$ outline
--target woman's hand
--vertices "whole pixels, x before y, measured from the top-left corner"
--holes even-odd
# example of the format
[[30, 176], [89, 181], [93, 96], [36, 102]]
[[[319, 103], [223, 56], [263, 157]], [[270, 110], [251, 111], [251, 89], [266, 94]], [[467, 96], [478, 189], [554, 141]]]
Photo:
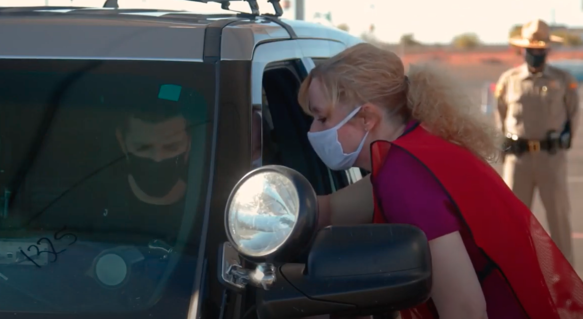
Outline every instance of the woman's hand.
[[440, 318], [447, 319], [487, 319], [486, 304], [485, 298], [479, 281], [460, 234], [457, 231], [429, 241], [430, 249], [432, 257], [433, 281], [432, 297], [438, 312]]
[[337, 191], [332, 194], [324, 196], [318, 196], [319, 219], [318, 223], [319, 229], [331, 225], [350, 225], [371, 223], [374, 210], [373, 191], [369, 174], [357, 182]]
[[323, 196], [318, 196], [318, 225], [317, 230], [321, 229], [331, 224], [331, 216], [330, 199], [331, 195], [325, 195]]

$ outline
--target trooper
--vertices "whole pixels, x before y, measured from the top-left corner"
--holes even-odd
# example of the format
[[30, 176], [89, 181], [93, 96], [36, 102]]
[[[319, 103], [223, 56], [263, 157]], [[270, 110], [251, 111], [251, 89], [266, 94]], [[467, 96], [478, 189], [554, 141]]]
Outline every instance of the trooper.
[[578, 96], [578, 84], [572, 75], [546, 63], [551, 42], [562, 42], [562, 39], [551, 35], [549, 26], [543, 21], [537, 19], [523, 25], [521, 35], [509, 39], [511, 45], [521, 48], [526, 62], [503, 73], [498, 81], [496, 89], [497, 106], [496, 119], [499, 127], [506, 136], [504, 168], [503, 175], [505, 181], [517, 196], [530, 208], [532, 204], [534, 191], [537, 187], [546, 212], [551, 237], [568, 260], [573, 264], [573, 257], [570, 218], [570, 208], [567, 184], [567, 162], [566, 153], [577, 128], [579, 103]]

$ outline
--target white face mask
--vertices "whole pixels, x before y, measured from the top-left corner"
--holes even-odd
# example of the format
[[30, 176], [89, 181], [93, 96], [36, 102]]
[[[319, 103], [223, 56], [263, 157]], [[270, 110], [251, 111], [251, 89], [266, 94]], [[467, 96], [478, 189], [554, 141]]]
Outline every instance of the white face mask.
[[332, 170], [345, 170], [351, 168], [354, 164], [363, 147], [369, 132], [367, 132], [361, 141], [356, 151], [348, 154], [344, 153], [342, 146], [338, 139], [337, 131], [358, 113], [361, 107], [357, 107], [343, 120], [334, 127], [320, 132], [308, 132], [308, 138], [313, 148], [323, 162]]

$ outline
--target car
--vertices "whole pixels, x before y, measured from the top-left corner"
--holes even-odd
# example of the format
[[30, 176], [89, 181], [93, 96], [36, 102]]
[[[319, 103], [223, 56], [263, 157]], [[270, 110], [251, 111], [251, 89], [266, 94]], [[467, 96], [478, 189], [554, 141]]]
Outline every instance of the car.
[[148, 318], [195, 319], [301, 318], [319, 315], [357, 316], [362, 315], [387, 316], [428, 300], [431, 288], [431, 262], [427, 240], [421, 229], [405, 225], [369, 225], [317, 227], [317, 196], [331, 193], [361, 179], [366, 172], [357, 169], [330, 171], [312, 150], [306, 135], [313, 120], [300, 109], [296, 97], [301, 82], [314, 66], [362, 40], [340, 30], [316, 24], [281, 19], [279, 0], [269, 0], [275, 14], [261, 14], [256, 1], [246, 1], [250, 9], [243, 13], [228, 10], [234, 1], [202, 1], [199, 6], [221, 5], [221, 12], [212, 13], [159, 8], [126, 8], [111, 0], [102, 7], [0, 7], [0, 234], [0, 318]]
[[574, 59], [565, 59], [563, 60], [554, 60], [550, 62], [551, 65], [569, 72], [579, 83], [583, 81], [583, 61]]

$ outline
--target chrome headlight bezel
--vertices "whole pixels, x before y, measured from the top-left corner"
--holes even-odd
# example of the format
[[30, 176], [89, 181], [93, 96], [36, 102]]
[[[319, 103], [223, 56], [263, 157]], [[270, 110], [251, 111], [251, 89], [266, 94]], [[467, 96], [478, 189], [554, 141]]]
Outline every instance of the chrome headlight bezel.
[[[318, 219], [317, 200], [316, 193], [306, 178], [295, 170], [280, 165], [270, 165], [258, 168], [245, 175], [232, 190], [226, 204], [224, 219], [225, 230], [229, 241], [238, 252], [245, 258], [256, 261], [284, 261], [289, 256], [293, 256], [306, 248], [315, 233]], [[294, 197], [292, 206], [295, 222], [289, 231], [281, 238], [280, 242], [272, 243], [270, 248], [260, 252], [254, 252], [244, 247], [233, 232], [232, 214], [236, 213], [233, 206], [241, 191], [249, 192], [250, 182], [256, 187], [262, 183], [258, 183], [258, 176], [274, 175], [273, 181], [274, 185], [290, 189], [289, 196]], [[264, 181], [262, 190], [255, 190], [251, 195], [265, 195], [273, 199], [278, 197], [277, 187], [269, 187]], [[286, 203], [278, 203], [284, 207]]]

